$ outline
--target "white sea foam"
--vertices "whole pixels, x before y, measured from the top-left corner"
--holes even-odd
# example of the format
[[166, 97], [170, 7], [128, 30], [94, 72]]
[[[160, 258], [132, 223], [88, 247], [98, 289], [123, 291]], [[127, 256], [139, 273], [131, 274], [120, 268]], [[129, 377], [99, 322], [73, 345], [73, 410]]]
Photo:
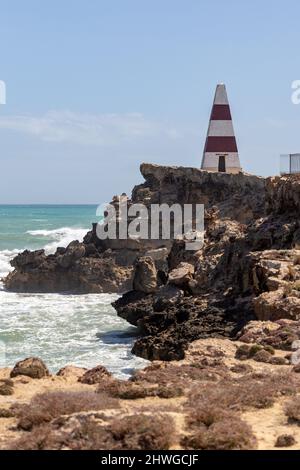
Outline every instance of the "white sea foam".
[[[101, 363], [117, 376], [121, 378], [128, 377], [133, 369], [142, 367], [148, 362], [131, 355], [131, 350], [135, 329], [130, 327], [125, 321], [118, 317], [110, 303], [118, 297], [110, 294], [71, 295], [49, 294], [19, 294], [5, 291], [0, 282], [0, 367], [11, 366], [19, 360], [27, 356], [38, 356], [44, 359], [50, 369], [55, 372], [61, 367], [70, 363], [86, 367], [93, 367]], [[75, 239], [82, 240], [88, 229], [68, 227], [63, 227], [55, 230], [35, 230], [27, 232], [34, 237], [45, 237], [45, 249], [47, 253], [54, 252], [57, 246], [66, 246]], [[2, 250], [0, 254], [0, 278], [5, 276], [11, 271], [10, 260], [22, 250]]]
[[49, 230], [32, 230], [25, 232], [35, 237], [43, 237], [54, 241], [45, 244], [44, 248], [47, 254], [54, 253], [58, 246], [65, 247], [74, 240], [82, 241], [88, 230], [88, 229], [84, 228], [68, 227], [61, 227], [61, 228]]
[[16, 256], [19, 252], [19, 250], [14, 249], [16, 250], [6, 250], [0, 251], [0, 279], [5, 276], [13, 269], [10, 264], [11, 259]]

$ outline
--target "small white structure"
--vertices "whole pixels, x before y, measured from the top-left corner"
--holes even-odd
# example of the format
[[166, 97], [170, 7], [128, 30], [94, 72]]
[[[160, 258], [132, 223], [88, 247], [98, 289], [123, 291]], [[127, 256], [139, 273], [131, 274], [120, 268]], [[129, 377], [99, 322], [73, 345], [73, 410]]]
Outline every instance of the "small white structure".
[[299, 174], [300, 176], [300, 153], [295, 153], [297, 154], [289, 154], [281, 155], [280, 158], [280, 171], [281, 175], [295, 174]]
[[227, 95], [225, 84], [218, 84], [216, 90], [212, 109], [209, 124], [207, 136], [205, 144], [202, 162], [201, 169], [208, 171], [232, 173], [238, 173], [242, 171], [240, 164], [237, 146], [233, 126], [230, 108]]

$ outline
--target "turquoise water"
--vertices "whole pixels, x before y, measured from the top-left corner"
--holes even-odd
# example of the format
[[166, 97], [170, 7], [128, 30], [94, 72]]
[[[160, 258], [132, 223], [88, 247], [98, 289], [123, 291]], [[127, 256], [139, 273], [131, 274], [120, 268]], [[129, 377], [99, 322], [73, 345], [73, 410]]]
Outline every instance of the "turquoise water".
[[[107, 294], [75, 295], [49, 294], [19, 294], [6, 292], [0, 281], [0, 367], [11, 366], [18, 360], [32, 355], [41, 357], [53, 372], [67, 364], [74, 364], [86, 367], [92, 367], [98, 364], [103, 364], [116, 375], [120, 377], [128, 376], [133, 369], [142, 366], [147, 362], [133, 356], [130, 352], [136, 331], [116, 315], [111, 303], [118, 296]], [[25, 249], [37, 249], [44, 248], [47, 253], [53, 253], [57, 246], [67, 246], [73, 239], [81, 240], [96, 219], [96, 206], [89, 205], [43, 206], [0, 206], [0, 278], [6, 276], [11, 269], [10, 261], [17, 253]]]
[[25, 248], [36, 249], [43, 247], [48, 243], [55, 241], [60, 241], [62, 236], [82, 235], [82, 231], [87, 231], [96, 220], [96, 210], [97, 206], [91, 205], [78, 205], [74, 206], [66, 205], [57, 206], [53, 205], [42, 206], [34, 205], [29, 206], [11, 205], [0, 205], [0, 251], [4, 250], [25, 249]]

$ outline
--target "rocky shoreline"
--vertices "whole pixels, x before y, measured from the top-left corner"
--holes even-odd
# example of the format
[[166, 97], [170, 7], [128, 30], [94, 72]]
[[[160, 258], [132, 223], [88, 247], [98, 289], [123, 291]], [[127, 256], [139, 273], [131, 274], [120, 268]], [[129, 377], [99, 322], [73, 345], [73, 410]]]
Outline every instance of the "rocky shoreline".
[[[146, 182], [135, 187], [127, 204], [143, 203], [148, 209], [151, 204], [196, 203], [205, 205], [205, 236], [203, 249], [196, 251], [187, 251], [183, 240], [139, 240], [133, 239], [99, 240], [96, 235], [96, 223], [81, 243], [74, 241], [66, 248], [58, 248], [55, 254], [46, 256], [43, 250], [19, 254], [11, 263], [15, 269], [4, 280], [6, 289], [21, 292], [66, 292], [83, 293], [116, 292], [124, 294], [114, 304], [118, 315], [139, 328], [140, 336], [132, 349], [135, 354], [147, 359], [171, 360], [183, 358], [185, 349], [193, 340], [210, 337], [226, 337], [235, 338], [239, 330], [251, 320], [276, 320], [283, 318], [298, 320], [300, 313], [300, 223], [299, 217], [300, 199], [300, 176], [262, 178], [241, 173], [237, 175], [205, 172], [194, 168], [167, 167], [142, 163], [140, 170]], [[115, 196], [112, 202], [117, 209], [120, 200]]]
[[[4, 280], [6, 289], [19, 292], [61, 292], [86, 293], [115, 292], [123, 295], [113, 303], [118, 315], [139, 328], [139, 336], [133, 347], [133, 353], [155, 362], [126, 381], [115, 380], [101, 365], [91, 371], [67, 368], [56, 376], [50, 376], [45, 365], [43, 375], [37, 380], [20, 371], [1, 370], [5, 400], [0, 441], [4, 448], [30, 448], [203, 449], [243, 449], [299, 446], [300, 338], [300, 176], [262, 178], [244, 174], [207, 173], [198, 169], [141, 164], [141, 171], [146, 182], [135, 187], [127, 204], [142, 203], [148, 207], [152, 204], [196, 203], [205, 205], [205, 236], [203, 249], [196, 251], [186, 251], [184, 240], [98, 240], [95, 225], [81, 243], [74, 241], [66, 248], [58, 248], [55, 254], [47, 256], [43, 250], [19, 254], [12, 262], [14, 269]], [[64, 409], [56, 404], [65, 397], [54, 393], [76, 393], [64, 398], [73, 405]], [[168, 422], [169, 440], [160, 432]], [[55, 415], [49, 411], [49, 402], [57, 411]], [[119, 199], [115, 197], [112, 202], [118, 208]], [[150, 430], [146, 437], [140, 429]], [[37, 406], [40, 411], [40, 416], [33, 411]], [[158, 418], [150, 417], [154, 409]], [[266, 428], [268, 422], [272, 423], [272, 430]], [[36, 384], [28, 394], [32, 381]], [[82, 437], [86, 431], [89, 442]], [[93, 396], [83, 396], [92, 390]], [[43, 398], [34, 398], [37, 392]]]

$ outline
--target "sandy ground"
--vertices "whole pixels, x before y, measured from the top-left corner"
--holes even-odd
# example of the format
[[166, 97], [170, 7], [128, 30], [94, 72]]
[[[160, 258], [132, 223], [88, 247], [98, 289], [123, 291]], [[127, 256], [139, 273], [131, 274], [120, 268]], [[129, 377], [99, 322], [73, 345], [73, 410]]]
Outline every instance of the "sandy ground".
[[[271, 408], [261, 409], [252, 409], [242, 413], [241, 417], [250, 425], [256, 437], [258, 444], [258, 449], [262, 450], [269, 449], [276, 449], [275, 442], [278, 436], [284, 434], [290, 434], [294, 436], [296, 443], [288, 449], [300, 449], [300, 427], [296, 424], [289, 424], [284, 413], [284, 404], [291, 398], [280, 397]], [[35, 394], [54, 390], [79, 391], [96, 389], [98, 385], [88, 385], [78, 382], [78, 377], [82, 372], [78, 369], [63, 377], [55, 375], [35, 380], [25, 376], [19, 376], [13, 379], [14, 385], [14, 394], [7, 396], [0, 396], [0, 408], [9, 408], [13, 403], [27, 403]], [[180, 449], [179, 436], [186, 434], [185, 423], [185, 414], [183, 408], [184, 397], [166, 399], [152, 398], [154, 397], [132, 400], [120, 400], [121, 408], [118, 412], [124, 415], [142, 411], [146, 413], [158, 413], [162, 411], [171, 415], [176, 423], [177, 436], [171, 449]], [[224, 339], [208, 339], [206, 340], [198, 340], [191, 344], [185, 359], [177, 364], [191, 363], [201, 356], [208, 354], [212, 347], [224, 353], [224, 363], [229, 366], [242, 363], [234, 357], [239, 342], [234, 342]], [[0, 446], [5, 442], [16, 439], [22, 432], [16, 429], [16, 418], [0, 418]], [[256, 372], [278, 372], [282, 370], [287, 371], [291, 366], [283, 366], [260, 363], [253, 360], [241, 361], [250, 364]], [[0, 379], [9, 378], [10, 369], [0, 369]], [[285, 351], [276, 351], [276, 355], [285, 355]]]

